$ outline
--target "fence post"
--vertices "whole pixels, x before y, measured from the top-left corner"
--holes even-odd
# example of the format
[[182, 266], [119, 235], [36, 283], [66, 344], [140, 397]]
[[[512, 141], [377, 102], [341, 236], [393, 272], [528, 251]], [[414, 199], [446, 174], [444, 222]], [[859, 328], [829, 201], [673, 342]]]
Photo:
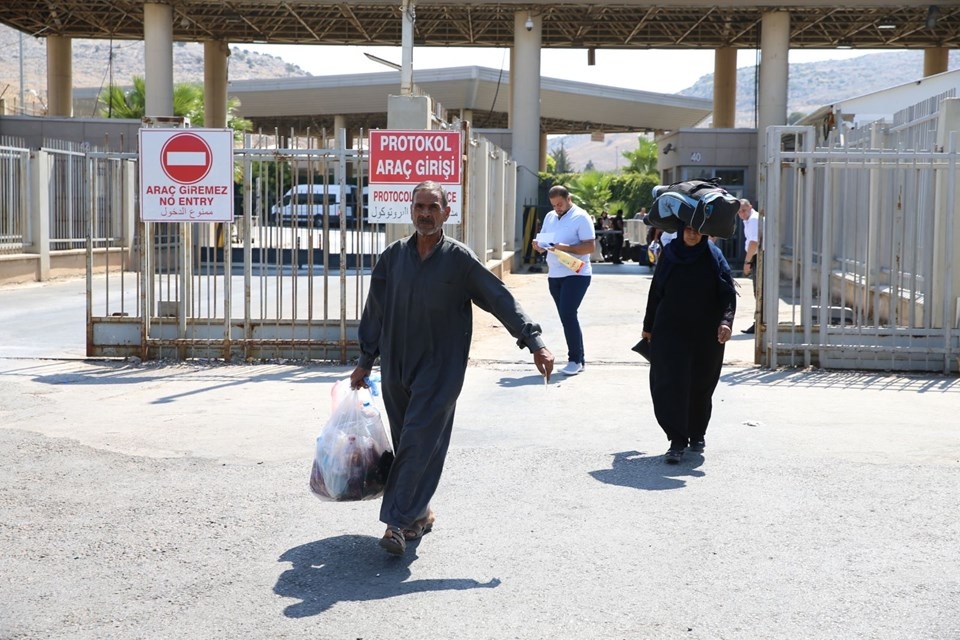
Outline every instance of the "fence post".
[[489, 184], [487, 180], [489, 165], [489, 143], [486, 139], [480, 138], [475, 146], [471, 147], [470, 157], [470, 164], [468, 171], [470, 186], [470, 216], [462, 222], [465, 242], [473, 250], [483, 263], [487, 264], [490, 256], [488, 251], [489, 247], [487, 228], [487, 224], [490, 211], [488, 206]]
[[32, 150], [30, 154], [29, 214], [29, 233], [30, 243], [25, 249], [26, 253], [39, 255], [37, 273], [37, 281], [44, 281], [50, 279], [50, 245], [49, 198], [51, 176], [49, 154], [41, 150]]
[[954, 286], [960, 279], [960, 262], [956, 258], [956, 244], [960, 238], [960, 226], [953, 221], [955, 213], [947, 204], [957, 199], [958, 184], [952, 170], [954, 166], [951, 161], [960, 150], [951, 146], [951, 132], [960, 130], [960, 99], [953, 98], [942, 101], [937, 126], [937, 149], [946, 155], [945, 169], [936, 172], [935, 193], [933, 294], [930, 303], [930, 327], [941, 329], [952, 328], [956, 323], [958, 301], [955, 297]]
[[[492, 151], [493, 157], [491, 163], [491, 181], [489, 191], [489, 198], [488, 215], [492, 220], [491, 258], [503, 263], [505, 255], [505, 218], [507, 209], [504, 205], [504, 173], [503, 150], [493, 147]], [[505, 273], [509, 268], [505, 269], [501, 265], [501, 273]]]
[[123, 173], [121, 182], [122, 186], [121, 205], [121, 243], [123, 250], [123, 269], [132, 270], [137, 268], [139, 260], [134, 258], [134, 246], [136, 231], [136, 224], [138, 219], [136, 214], [137, 166], [136, 162], [131, 160], [122, 161]]

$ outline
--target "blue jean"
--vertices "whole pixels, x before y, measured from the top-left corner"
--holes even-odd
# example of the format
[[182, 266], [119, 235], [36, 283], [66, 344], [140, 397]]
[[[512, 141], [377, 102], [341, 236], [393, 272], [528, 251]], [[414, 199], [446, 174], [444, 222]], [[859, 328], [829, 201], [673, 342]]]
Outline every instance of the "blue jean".
[[563, 328], [568, 350], [568, 361], [584, 364], [584, 350], [582, 333], [578, 318], [578, 310], [591, 281], [591, 276], [568, 276], [557, 278], [548, 278], [549, 290], [557, 308]]

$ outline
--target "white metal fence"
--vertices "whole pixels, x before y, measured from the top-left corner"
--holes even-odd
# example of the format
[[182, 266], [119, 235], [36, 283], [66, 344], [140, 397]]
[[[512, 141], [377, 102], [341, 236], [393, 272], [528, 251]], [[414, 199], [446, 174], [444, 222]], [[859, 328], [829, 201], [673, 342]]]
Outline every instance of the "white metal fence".
[[[235, 150], [236, 169], [242, 189], [236, 194], [235, 223], [138, 223], [125, 260], [95, 268], [96, 242], [88, 242], [87, 298], [88, 302], [87, 354], [93, 356], [136, 356], [146, 359], [314, 359], [345, 362], [357, 354], [355, 330], [365, 299], [370, 269], [387, 243], [408, 233], [410, 225], [370, 225], [362, 214], [365, 201], [362, 177], [367, 174], [367, 149], [346, 147], [341, 133], [341, 143], [330, 149], [318, 142], [327, 136], [295, 138], [249, 136], [243, 148]], [[466, 144], [464, 224], [444, 231], [466, 243], [493, 268], [498, 261], [509, 260], [515, 248], [514, 220], [515, 164], [501, 151], [480, 138]], [[135, 218], [137, 186], [134, 154], [88, 152], [87, 180], [92, 176], [86, 237], [104, 240], [107, 250], [123, 243], [123, 235], [96, 232], [104, 204], [108, 230]], [[284, 221], [278, 210], [291, 184], [323, 185], [317, 196], [304, 200], [305, 215]], [[347, 224], [344, 213], [354, 207], [356, 224]], [[330, 214], [337, 198], [340, 222]]]
[[774, 127], [767, 132], [763, 256], [761, 363], [773, 367], [784, 365], [849, 369], [956, 372], [960, 366], [960, 266], [960, 225], [954, 221], [958, 195], [960, 101], [943, 99], [913, 108], [913, 126], [901, 119], [895, 126], [874, 125], [869, 146], [861, 139], [851, 146], [814, 147], [815, 133], [813, 127]]
[[18, 141], [12, 139], [0, 138], [0, 183], [3, 187], [0, 191], [0, 256], [17, 254], [29, 251], [32, 247], [28, 224], [29, 201], [27, 197], [29, 176], [29, 151], [20, 145], [16, 146]]

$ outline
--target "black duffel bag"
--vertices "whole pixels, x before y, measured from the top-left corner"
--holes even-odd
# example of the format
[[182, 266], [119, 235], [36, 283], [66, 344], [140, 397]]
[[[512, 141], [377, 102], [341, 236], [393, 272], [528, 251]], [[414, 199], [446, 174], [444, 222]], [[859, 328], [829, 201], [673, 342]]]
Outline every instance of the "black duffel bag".
[[689, 226], [706, 235], [722, 238], [731, 238], [736, 234], [736, 222], [740, 204], [738, 199], [717, 185], [716, 179], [710, 181], [700, 180], [692, 180], [665, 186], [659, 185], [653, 189], [654, 201], [645, 222], [666, 232], [677, 233], [685, 226]]

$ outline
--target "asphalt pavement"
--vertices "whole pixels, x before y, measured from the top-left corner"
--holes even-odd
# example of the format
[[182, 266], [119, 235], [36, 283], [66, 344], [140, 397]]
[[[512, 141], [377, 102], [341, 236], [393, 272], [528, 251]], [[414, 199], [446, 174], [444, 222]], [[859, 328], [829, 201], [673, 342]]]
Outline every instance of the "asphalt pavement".
[[[351, 368], [311, 363], [145, 363], [83, 359], [83, 326], [72, 326], [84, 283], [69, 281], [0, 287], [0, 638], [86, 639], [339, 638], [577, 639], [957, 638], [960, 627], [960, 420], [960, 380], [951, 376], [762, 369], [753, 364], [753, 340], [739, 331], [749, 325], [753, 302], [742, 296], [703, 454], [688, 454], [677, 467], [662, 463], [667, 441], [652, 416], [646, 364], [628, 349], [638, 338], [650, 273], [638, 265], [598, 265], [582, 311], [588, 364], [583, 374], [542, 383], [529, 358], [488, 314], [477, 313], [473, 351], [442, 484], [435, 498], [436, 527], [400, 559], [379, 549], [378, 501], [322, 503], [307, 489], [314, 439], [329, 414], [330, 390]], [[563, 364], [562, 335], [543, 274], [519, 273], [507, 281], [531, 316], [544, 326], [547, 343]]]

